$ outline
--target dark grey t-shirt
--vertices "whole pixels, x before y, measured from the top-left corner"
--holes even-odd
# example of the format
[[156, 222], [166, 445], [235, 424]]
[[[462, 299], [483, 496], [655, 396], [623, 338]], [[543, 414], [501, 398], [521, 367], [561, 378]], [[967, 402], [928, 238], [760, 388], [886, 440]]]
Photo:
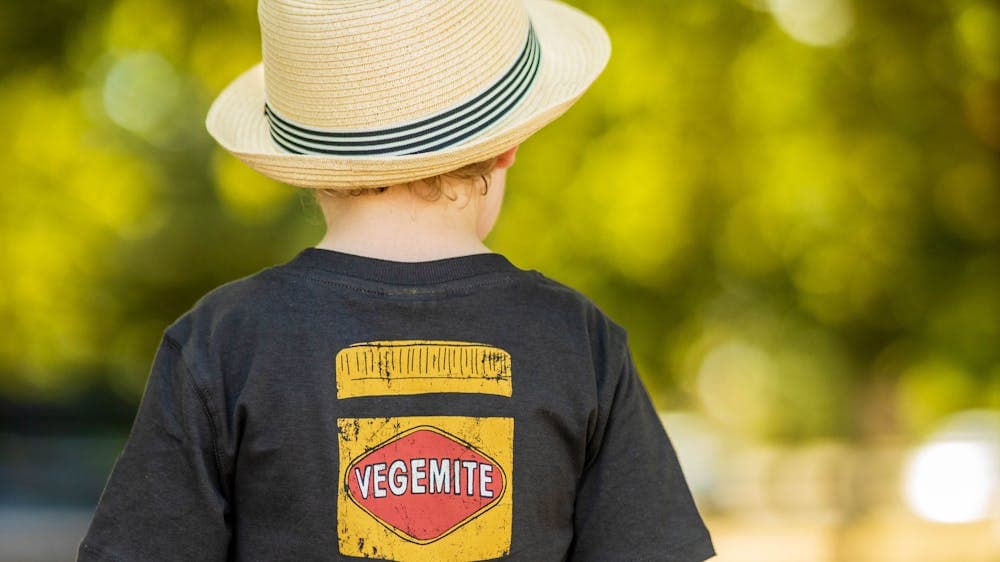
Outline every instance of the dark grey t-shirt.
[[694, 504], [673, 449], [635, 369], [623, 328], [609, 319], [582, 294], [492, 253], [413, 263], [385, 261], [309, 247], [289, 261], [213, 289], [165, 330], [129, 438], [113, 469], [78, 554], [78, 561], [310, 561], [366, 558], [400, 560], [642, 560], [698, 562], [714, 555], [711, 539]]

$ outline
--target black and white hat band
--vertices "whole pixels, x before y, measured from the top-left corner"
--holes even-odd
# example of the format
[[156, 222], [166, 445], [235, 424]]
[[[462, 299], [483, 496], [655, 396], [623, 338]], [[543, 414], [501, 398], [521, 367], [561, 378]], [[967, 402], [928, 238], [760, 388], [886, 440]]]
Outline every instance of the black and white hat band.
[[472, 98], [446, 110], [414, 122], [389, 128], [360, 131], [336, 131], [313, 128], [295, 123], [281, 116], [265, 102], [264, 112], [267, 118], [271, 137], [276, 145], [288, 153], [345, 156], [380, 155], [406, 155], [432, 152], [456, 145], [484, 130], [510, 112], [527, 93], [537, 75], [541, 60], [541, 47], [529, 20], [527, 39], [520, 54], [512, 66], [500, 79]]

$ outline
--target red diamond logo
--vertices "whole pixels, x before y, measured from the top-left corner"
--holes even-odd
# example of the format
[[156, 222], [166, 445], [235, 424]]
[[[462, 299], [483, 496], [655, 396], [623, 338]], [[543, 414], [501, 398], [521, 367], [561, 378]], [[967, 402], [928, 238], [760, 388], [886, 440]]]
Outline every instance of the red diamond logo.
[[346, 485], [349, 498], [363, 510], [401, 537], [409, 541], [424, 544], [436, 541], [477, 517], [497, 504], [506, 490], [506, 476], [498, 463], [459, 438], [438, 428], [424, 425], [415, 427], [391, 438], [353, 461], [347, 470]]

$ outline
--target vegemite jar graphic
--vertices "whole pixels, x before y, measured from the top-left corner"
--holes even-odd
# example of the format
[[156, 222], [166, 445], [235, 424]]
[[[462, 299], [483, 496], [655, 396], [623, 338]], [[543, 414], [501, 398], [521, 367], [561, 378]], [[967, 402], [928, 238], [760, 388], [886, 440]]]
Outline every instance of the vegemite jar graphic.
[[450, 416], [387, 418], [350, 418], [338, 420], [341, 470], [339, 479], [338, 528], [340, 550], [344, 555], [401, 560], [471, 560], [496, 558], [509, 552], [512, 508], [511, 477], [513, 422], [511, 418], [482, 418]]
[[[454, 561], [485, 560], [502, 556], [510, 552], [513, 486], [512, 477], [514, 419], [507, 417], [439, 416], [338, 419], [339, 472], [338, 491], [338, 543], [341, 554], [374, 559]], [[507, 351], [488, 344], [437, 340], [388, 340], [357, 343], [338, 351], [334, 364], [338, 399], [434, 393], [472, 393], [512, 396], [511, 357]]]

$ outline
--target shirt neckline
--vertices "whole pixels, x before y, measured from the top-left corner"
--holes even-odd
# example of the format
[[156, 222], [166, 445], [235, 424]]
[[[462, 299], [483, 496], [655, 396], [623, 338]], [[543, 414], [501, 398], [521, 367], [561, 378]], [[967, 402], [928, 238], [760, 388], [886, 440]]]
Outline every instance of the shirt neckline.
[[366, 280], [372, 282], [399, 285], [422, 285], [443, 283], [487, 274], [523, 272], [504, 256], [496, 252], [481, 253], [424, 261], [408, 262], [389, 260], [347, 253], [339, 251], [310, 246], [304, 248], [292, 259], [286, 263], [286, 267]]

